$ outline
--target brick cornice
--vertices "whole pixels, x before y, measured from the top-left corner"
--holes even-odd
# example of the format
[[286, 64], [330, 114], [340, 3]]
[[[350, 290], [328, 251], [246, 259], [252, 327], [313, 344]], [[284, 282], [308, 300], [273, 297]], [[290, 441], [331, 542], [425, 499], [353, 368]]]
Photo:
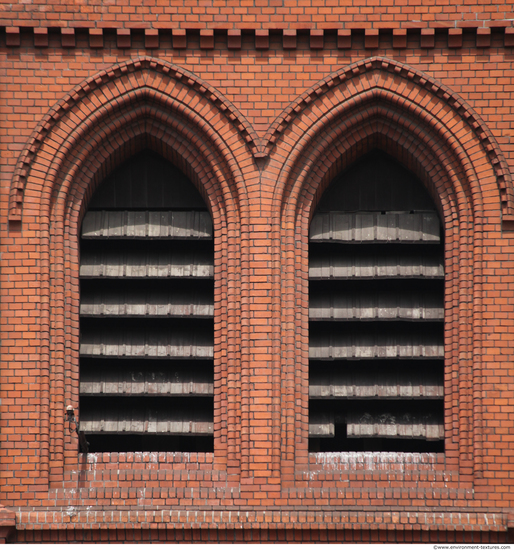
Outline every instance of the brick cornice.
[[[449, 21], [436, 24], [418, 23], [341, 23], [319, 28], [313, 23], [274, 26], [270, 28], [252, 24], [230, 26], [205, 23], [196, 25], [176, 22], [143, 23], [137, 26], [132, 23], [93, 21], [72, 22], [68, 25], [37, 24], [3, 18], [0, 22], [0, 36], [4, 35], [4, 46], [15, 49], [21, 45], [21, 34], [31, 37], [31, 44], [35, 49], [48, 47], [48, 33], [60, 37], [60, 47], [65, 48], [76, 48], [75, 35], [82, 32], [88, 35], [90, 48], [101, 49], [107, 46], [107, 39], [112, 39], [112, 45], [123, 50], [136, 47], [130, 37], [140, 34], [144, 37], [145, 47], [149, 49], [157, 48], [162, 37], [171, 35], [173, 49], [184, 49], [190, 47], [207, 50], [213, 49], [217, 41], [221, 40], [227, 49], [242, 49], [241, 34], [252, 37], [255, 50], [271, 49], [270, 36], [280, 37], [280, 47], [291, 51], [305, 44], [309, 49], [316, 50], [332, 47], [325, 42], [327, 38], [336, 37], [337, 49], [354, 48], [354, 40], [364, 38], [367, 50], [380, 47], [382, 41], [393, 37], [392, 47], [400, 50], [414, 46], [429, 50], [435, 47], [435, 36], [446, 41], [446, 46], [450, 49], [461, 48], [463, 32], [472, 39], [476, 48], [491, 48], [492, 32], [501, 37], [501, 46], [511, 49], [514, 45], [514, 26], [512, 20], [475, 21]], [[239, 39], [234, 40], [235, 32]]]

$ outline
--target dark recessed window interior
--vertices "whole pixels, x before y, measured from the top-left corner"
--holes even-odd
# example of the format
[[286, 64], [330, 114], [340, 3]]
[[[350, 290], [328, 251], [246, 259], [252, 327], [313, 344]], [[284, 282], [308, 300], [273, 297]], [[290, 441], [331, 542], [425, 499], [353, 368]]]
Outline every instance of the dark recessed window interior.
[[199, 192], [183, 173], [156, 153], [146, 150], [127, 161], [101, 183], [91, 200], [82, 225], [80, 245], [81, 258], [80, 265], [81, 302], [80, 308], [80, 428], [89, 443], [89, 451], [213, 451], [213, 231], [211, 217]]
[[318, 205], [310, 226], [309, 261], [309, 451], [315, 452], [368, 451], [444, 452], [443, 391], [444, 365], [444, 251], [441, 222], [432, 199], [421, 182], [400, 164], [380, 151], [373, 151], [336, 178], [326, 190]]

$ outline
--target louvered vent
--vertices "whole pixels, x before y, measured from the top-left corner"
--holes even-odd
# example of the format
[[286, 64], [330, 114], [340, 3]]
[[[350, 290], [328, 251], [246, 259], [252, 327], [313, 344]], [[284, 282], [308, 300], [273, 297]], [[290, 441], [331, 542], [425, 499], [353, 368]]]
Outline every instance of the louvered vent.
[[90, 451], [213, 451], [213, 227], [205, 203], [194, 186], [180, 171], [156, 154], [146, 150], [124, 164], [106, 179], [94, 194], [82, 224], [80, 276], [81, 287], [80, 324], [80, 426], [90, 444]]
[[309, 248], [310, 335], [309, 360], [309, 451], [383, 451], [444, 452], [443, 397], [444, 343], [443, 333], [444, 273], [442, 231], [436, 209], [424, 186], [401, 166], [381, 152], [375, 151], [334, 180], [323, 196], [311, 222]]

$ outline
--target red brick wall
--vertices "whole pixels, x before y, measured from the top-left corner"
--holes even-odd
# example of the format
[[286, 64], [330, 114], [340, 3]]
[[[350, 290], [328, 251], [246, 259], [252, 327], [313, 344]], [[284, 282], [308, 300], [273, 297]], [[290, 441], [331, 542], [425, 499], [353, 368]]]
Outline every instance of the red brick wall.
[[512, 3], [508, 0], [493, 2], [440, 1], [435, 5], [426, 5], [421, 0], [389, 3], [366, 0], [350, 3], [335, 1], [280, 2], [276, 0], [258, 0], [254, 2], [240, 2], [236, 0], [223, 0], [212, 6], [197, 0], [187, 2], [176, 0], [165, 4], [156, 0], [148, 0], [142, 5], [130, 0], [114, 4], [94, 0], [86, 3], [63, 0], [38, 1], [31, 4], [13, 3], [1, 0], [2, 19], [9, 25], [30, 25], [34, 22], [41, 26], [56, 27], [60, 26], [146, 28], [183, 28], [187, 26], [194, 28], [267, 28], [271, 29], [296, 28], [300, 29], [345, 27], [361, 29], [373, 27], [382, 28], [442, 26], [454, 27], [456, 23], [490, 27], [497, 22], [503, 25], [512, 19]]
[[[239, 8], [236, 3], [216, 8], [174, 4], [165, 8], [129, 5], [44, 4], [19, 4], [1, 14], [0, 234], [1, 302], [0, 454], [2, 478], [0, 539], [16, 518], [9, 540], [416, 541], [506, 541], [513, 526], [514, 428], [513, 347], [514, 277], [511, 271], [514, 231], [514, 95], [512, 3], [434, 7], [392, 5], [380, 7], [263, 6]], [[113, 168], [147, 143], [183, 169], [201, 191], [212, 212], [215, 229], [215, 453], [100, 453], [81, 456], [63, 421], [66, 404], [78, 405], [78, 228], [94, 186]], [[429, 187], [445, 226], [446, 303], [445, 314], [445, 454], [360, 453], [314, 454], [307, 453], [308, 383], [307, 239], [309, 219], [324, 188], [336, 174], [377, 145], [401, 161]]]

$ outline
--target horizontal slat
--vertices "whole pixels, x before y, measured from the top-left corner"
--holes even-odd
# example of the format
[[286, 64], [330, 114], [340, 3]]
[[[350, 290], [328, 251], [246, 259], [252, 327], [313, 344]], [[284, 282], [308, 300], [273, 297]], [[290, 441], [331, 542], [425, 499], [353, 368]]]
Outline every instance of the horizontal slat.
[[309, 359], [367, 358], [425, 358], [444, 358], [444, 347], [442, 338], [430, 332], [422, 331], [415, 333], [408, 333], [385, 329], [368, 334], [356, 331], [352, 328], [337, 331], [333, 330], [315, 334], [311, 329], [309, 352]]
[[369, 212], [351, 213], [332, 212], [315, 214], [310, 227], [310, 241], [334, 241], [351, 243], [374, 242], [384, 243], [393, 242], [419, 242], [438, 243], [440, 239], [440, 226], [438, 217], [436, 212], [418, 213], [387, 213]]
[[415, 415], [408, 413], [397, 415], [389, 413], [375, 414], [371, 414], [367, 413], [363, 414], [350, 413], [348, 416], [347, 429], [347, 437], [352, 438], [372, 437], [391, 438], [401, 438], [435, 440], [440, 440], [444, 439], [444, 426], [442, 416], [434, 414]]
[[[384, 438], [407, 439], [419, 439], [434, 441], [444, 439], [444, 425], [442, 416], [437, 414], [415, 414], [405, 413], [398, 415], [391, 413], [348, 413], [346, 427], [348, 438]], [[318, 412], [310, 415], [309, 424], [309, 437], [316, 438], [335, 437], [335, 425], [334, 416], [329, 413], [322, 414]]]
[[84, 316], [152, 316], [157, 317], [161, 316], [180, 317], [195, 316], [212, 317], [214, 314], [213, 293], [208, 291], [183, 291], [177, 294], [172, 288], [168, 292], [148, 290], [140, 291], [136, 290], [122, 292], [115, 290], [103, 290], [99, 287], [96, 292], [90, 291], [82, 293], [80, 308], [80, 314]]
[[320, 294], [311, 293], [309, 304], [309, 318], [313, 320], [330, 319], [338, 320], [357, 319], [365, 320], [370, 319], [386, 320], [393, 319], [418, 320], [443, 320], [444, 316], [443, 296], [438, 294], [409, 291], [405, 292], [400, 290], [394, 291], [351, 292], [344, 292], [338, 291], [330, 293]]
[[142, 329], [118, 330], [114, 329], [110, 331], [84, 332], [80, 344], [80, 355], [85, 356], [144, 357], [197, 358], [213, 358], [213, 338], [212, 333], [197, 333], [189, 331], [177, 331], [169, 332], [162, 329], [159, 331]]
[[80, 430], [86, 433], [108, 433], [115, 434], [119, 433], [134, 434], [198, 435], [213, 435], [213, 426], [212, 417], [205, 411], [197, 410], [193, 407], [189, 407], [185, 410], [175, 410], [163, 407], [158, 409], [149, 407], [126, 410], [119, 408], [115, 408], [106, 404], [106, 407], [99, 407], [94, 410], [83, 411], [80, 420]]
[[398, 366], [396, 369], [386, 369], [376, 368], [360, 369], [352, 368], [347, 371], [343, 371], [319, 369], [310, 374], [309, 397], [321, 399], [362, 399], [385, 398], [395, 399], [430, 398], [442, 398], [444, 394], [443, 380], [438, 374], [427, 369], [406, 369]]
[[82, 226], [82, 238], [89, 239], [101, 238], [118, 239], [140, 239], [144, 238], [161, 239], [204, 239], [211, 240], [213, 236], [212, 222], [209, 213], [198, 211], [180, 212], [160, 211], [89, 211], [85, 216]]
[[81, 369], [80, 390], [81, 395], [107, 395], [147, 396], [166, 395], [182, 396], [195, 395], [213, 395], [213, 375], [204, 370], [191, 368], [185, 371], [160, 371], [149, 368], [145, 370], [133, 370], [125, 364], [122, 368], [106, 368], [98, 370]]
[[206, 252], [139, 251], [124, 252], [112, 251], [101, 251], [95, 252], [83, 252], [80, 269], [80, 277], [127, 278], [153, 277], [157, 278], [166, 277], [174, 277], [209, 278], [213, 277], [214, 272], [212, 255]]
[[366, 250], [364, 249], [354, 254], [339, 254], [321, 255], [311, 254], [309, 266], [309, 279], [343, 279], [366, 278], [444, 278], [444, 273], [443, 259], [438, 257], [422, 255], [409, 256], [400, 254], [386, 254], [387, 251], [373, 254], [366, 254]]
[[335, 426], [333, 418], [332, 419], [326, 415], [321, 415], [312, 415], [309, 419], [309, 437], [322, 438], [329, 438], [335, 436]]

